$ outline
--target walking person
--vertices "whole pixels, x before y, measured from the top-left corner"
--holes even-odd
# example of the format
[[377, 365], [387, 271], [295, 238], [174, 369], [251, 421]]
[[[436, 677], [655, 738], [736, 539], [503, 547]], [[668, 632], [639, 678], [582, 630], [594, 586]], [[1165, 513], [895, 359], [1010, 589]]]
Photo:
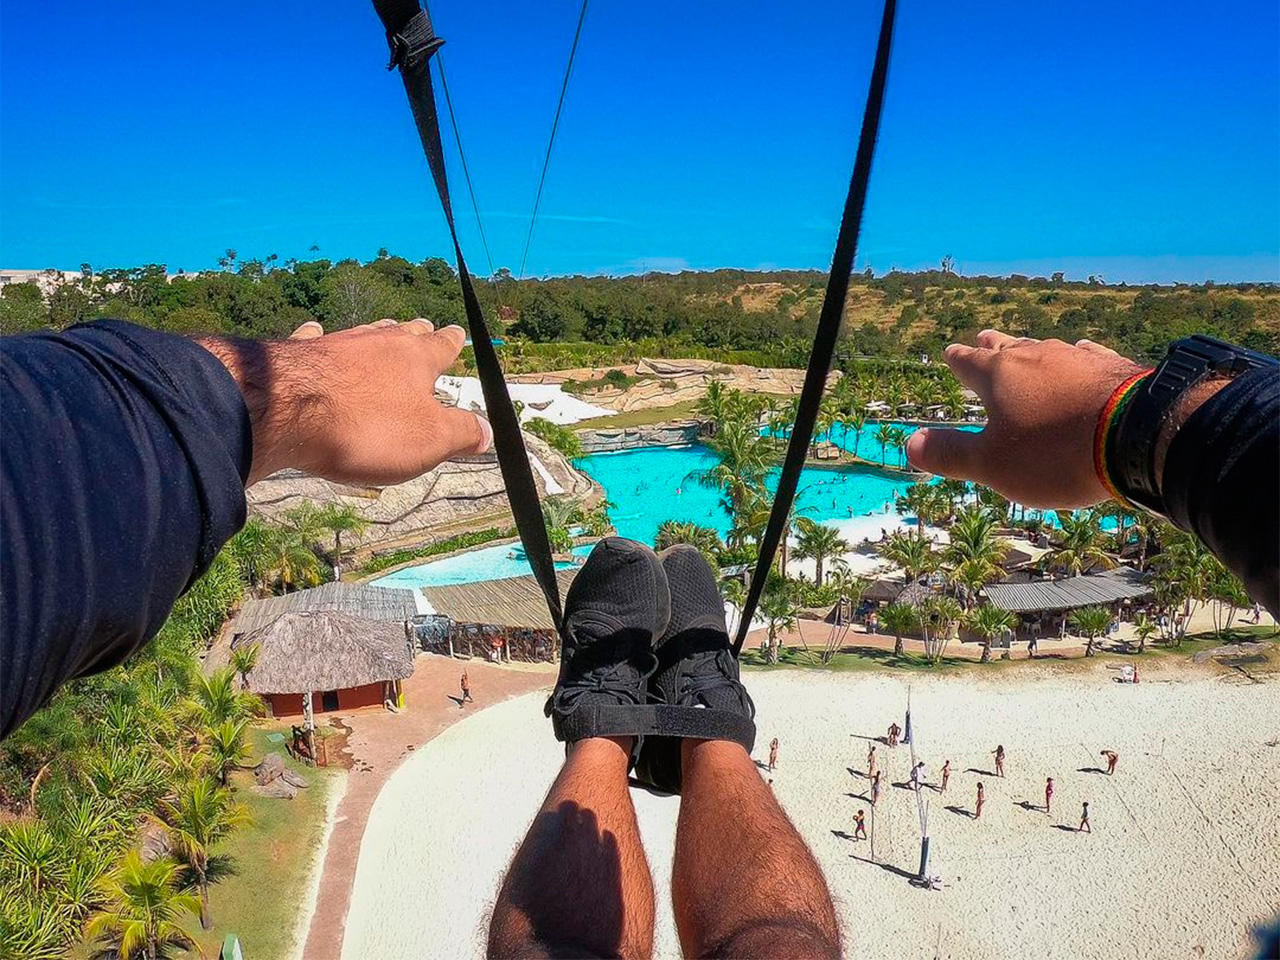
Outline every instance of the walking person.
[[924, 775], [924, 769], [926, 765], [924, 761], [920, 761], [912, 767], [909, 777], [909, 781], [913, 790], [919, 793]]
[[769, 755], [767, 768], [769, 772], [773, 772], [777, 764], [779, 741], [776, 736], [770, 743]]
[[1083, 801], [1080, 823], [1077, 832], [1082, 832], [1091, 833], [1091, 827], [1089, 817], [1089, 805], [1088, 801]]
[[460, 677], [461, 696], [459, 700], [459, 705], [460, 709], [464, 708], [465, 702], [474, 702], [471, 691], [471, 687], [468, 673], [465, 667]]
[[994, 752], [995, 762], [995, 771], [997, 776], [1003, 778], [1005, 775], [1004, 771], [1005, 751], [1003, 745], [998, 745]]
[[854, 839], [867, 839], [867, 835], [865, 827], [865, 815], [864, 810], [859, 809], [854, 817], [855, 828], [854, 835]]
[[881, 795], [882, 786], [881, 785], [881, 773], [878, 772], [873, 775], [871, 786], [871, 803], [873, 807], [877, 805]]

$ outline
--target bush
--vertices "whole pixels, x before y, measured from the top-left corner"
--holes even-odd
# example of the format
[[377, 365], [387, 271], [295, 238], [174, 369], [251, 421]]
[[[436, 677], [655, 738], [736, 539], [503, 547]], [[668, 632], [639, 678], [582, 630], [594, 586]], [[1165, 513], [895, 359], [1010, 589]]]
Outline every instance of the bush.
[[533, 417], [523, 425], [523, 429], [543, 440], [555, 450], [568, 459], [572, 460], [584, 456], [584, 451], [580, 439], [573, 430], [541, 417]]

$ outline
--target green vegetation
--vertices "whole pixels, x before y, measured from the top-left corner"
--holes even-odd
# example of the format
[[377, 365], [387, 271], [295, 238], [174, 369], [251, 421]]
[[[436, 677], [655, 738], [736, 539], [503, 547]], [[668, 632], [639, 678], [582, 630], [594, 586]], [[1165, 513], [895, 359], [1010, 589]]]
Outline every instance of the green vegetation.
[[589, 429], [620, 429], [653, 425], [692, 418], [697, 411], [698, 401], [687, 400], [667, 406], [638, 409], [620, 412], [611, 416], [603, 416], [580, 421], [574, 425], [573, 430], [578, 431]]
[[540, 417], [533, 417], [522, 426], [524, 430], [542, 439], [563, 456], [571, 460], [580, 458], [584, 453], [581, 441], [574, 430]]
[[[620, 277], [574, 277], [518, 281], [502, 269], [478, 290], [506, 342], [502, 358], [509, 373], [623, 364], [645, 357], [698, 357], [764, 366], [804, 366], [821, 305], [826, 276], [818, 271], [717, 271]], [[961, 277], [949, 269], [857, 277], [848, 296], [838, 364], [847, 371], [865, 366], [861, 357], [900, 362], [939, 356], [947, 341], [969, 341], [985, 326], [1032, 337], [1093, 338], [1137, 359], [1155, 360], [1169, 341], [1193, 332], [1211, 333], [1270, 353], [1280, 352], [1280, 290], [1271, 284], [1144, 286], [1067, 281], [1064, 276]], [[447, 262], [435, 257], [416, 264], [382, 250], [372, 261], [281, 261], [275, 256], [245, 259], [228, 249], [218, 271], [168, 278], [162, 265], [96, 270], [86, 263], [75, 281], [57, 284], [47, 299], [32, 285], [6, 286], [0, 299], [0, 333], [68, 324], [107, 315], [178, 333], [220, 333], [251, 337], [283, 336], [305, 320], [319, 319], [330, 329], [341, 329], [385, 317], [427, 316], [439, 324], [465, 321], [456, 276]]]

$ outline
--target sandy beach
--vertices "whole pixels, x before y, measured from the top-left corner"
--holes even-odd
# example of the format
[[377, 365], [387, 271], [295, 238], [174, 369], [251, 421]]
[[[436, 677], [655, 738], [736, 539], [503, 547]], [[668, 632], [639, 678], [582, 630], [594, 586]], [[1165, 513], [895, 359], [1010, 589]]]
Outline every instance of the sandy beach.
[[[782, 740], [774, 790], [813, 849], [830, 882], [850, 957], [1249, 957], [1255, 923], [1280, 911], [1280, 719], [1275, 682], [1255, 683], [1237, 674], [1164, 664], [1144, 668], [1143, 684], [1120, 685], [1103, 662], [921, 677], [878, 671], [840, 674], [806, 671], [748, 673], [747, 683], [758, 705], [760, 758], [773, 735]], [[374, 804], [361, 848], [342, 952], [343, 959], [480, 956], [496, 884], [564, 756], [541, 712], [544, 695], [535, 692], [488, 708], [449, 729], [410, 757], [390, 779]], [[915, 795], [890, 786], [875, 813], [875, 862], [870, 843], [847, 840], [856, 808], [870, 809], [863, 775], [868, 741], [902, 718], [910, 681], [916, 750], [929, 764], [930, 783], [948, 757], [954, 771], [945, 796], [926, 789], [933, 872], [945, 883], [939, 892], [914, 889], [900, 872], [916, 870], [921, 832]], [[680, 955], [669, 908], [669, 875], [678, 800], [633, 793], [659, 896], [657, 955]], [[893, 782], [905, 779], [910, 764], [908, 748], [880, 748]], [[989, 769], [997, 742], [1008, 751], [1005, 780], [969, 771]], [[1115, 777], [1092, 772], [1104, 747], [1121, 754]], [[1041, 805], [1046, 775], [1058, 783], [1052, 816], [1019, 804]], [[970, 818], [977, 780], [986, 783], [987, 803], [981, 821]], [[1084, 800], [1090, 803], [1093, 834], [1074, 833]]]

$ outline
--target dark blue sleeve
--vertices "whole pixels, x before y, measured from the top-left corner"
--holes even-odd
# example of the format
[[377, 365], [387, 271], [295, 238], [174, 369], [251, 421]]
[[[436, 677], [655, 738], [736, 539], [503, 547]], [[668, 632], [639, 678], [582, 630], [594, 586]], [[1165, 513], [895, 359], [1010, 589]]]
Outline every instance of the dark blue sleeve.
[[44, 332], [0, 339], [0, 661], [0, 738], [48, 701], [62, 682], [118, 664], [158, 632], [175, 601], [211, 563], [218, 549], [245, 521], [244, 485], [251, 467], [252, 442], [249, 416], [238, 387], [219, 360], [193, 341], [115, 321], [99, 321], [56, 334]]
[[1202, 404], [1174, 436], [1167, 453], [1162, 480], [1162, 492], [1170, 520], [1197, 536], [1243, 583], [1250, 596], [1280, 618], [1280, 367], [1272, 366], [1241, 375]]

